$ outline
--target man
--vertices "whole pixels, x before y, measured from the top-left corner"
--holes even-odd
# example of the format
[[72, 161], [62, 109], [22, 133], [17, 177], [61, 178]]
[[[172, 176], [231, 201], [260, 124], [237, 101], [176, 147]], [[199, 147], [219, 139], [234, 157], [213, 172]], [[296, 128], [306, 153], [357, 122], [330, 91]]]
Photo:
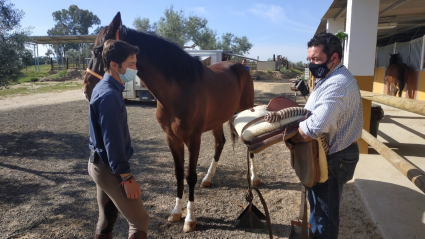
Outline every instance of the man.
[[95, 234], [95, 238], [112, 238], [112, 232], [119, 210], [129, 223], [129, 239], [147, 238], [147, 232], [149, 221], [149, 216], [145, 209], [141, 199], [141, 189], [131, 174], [129, 160], [133, 154], [127, 122], [127, 113], [122, 94], [124, 83], [133, 80], [137, 72], [136, 64], [137, 60], [136, 55], [140, 49], [122, 41], [109, 40], [104, 43], [102, 58], [105, 69], [105, 73], [102, 80], [94, 87], [89, 108], [90, 158], [88, 165], [89, 174], [96, 183], [99, 212], [99, 216]]
[[316, 85], [305, 106], [313, 114], [307, 119], [299, 124], [298, 133], [290, 139], [291, 143], [307, 142], [313, 139], [317, 139], [321, 134], [325, 134], [329, 147], [327, 158], [329, 171], [329, 179], [323, 183], [318, 183], [307, 191], [310, 205], [310, 221], [313, 238], [337, 238], [339, 229], [339, 213], [340, 201], [344, 184], [352, 178], [359, 158], [359, 150], [356, 141], [361, 138], [363, 123], [361, 98], [357, 81], [345, 66], [341, 64], [342, 47], [339, 39], [330, 33], [318, 33], [308, 43], [308, 52], [309, 68], [312, 74], [316, 79]]
[[245, 66], [248, 71], [250, 71], [250, 69], [248, 65], [247, 67], [246, 60], [247, 59], [243, 59], [241, 63]]

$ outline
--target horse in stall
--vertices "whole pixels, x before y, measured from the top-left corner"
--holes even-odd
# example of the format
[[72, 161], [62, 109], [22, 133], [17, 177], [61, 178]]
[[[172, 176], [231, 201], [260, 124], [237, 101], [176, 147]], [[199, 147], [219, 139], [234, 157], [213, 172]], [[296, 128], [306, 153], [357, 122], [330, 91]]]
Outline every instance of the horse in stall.
[[[189, 186], [189, 201], [183, 230], [187, 232], [196, 230], [194, 191], [197, 180], [196, 168], [199, 154], [202, 133], [211, 130], [215, 140], [215, 153], [207, 174], [203, 179], [201, 185], [203, 187], [209, 187], [217, 166], [225, 141], [223, 126], [235, 113], [254, 107], [254, 91], [253, 82], [250, 74], [242, 64], [232, 61], [219, 62], [207, 67], [197, 58], [191, 56], [175, 44], [160, 37], [130, 29], [121, 24], [121, 17], [119, 11], [110, 24], [99, 32], [84, 81], [83, 90], [89, 102], [94, 87], [99, 81], [104, 73], [102, 58], [103, 43], [109, 39], [118, 39], [139, 47], [140, 52], [137, 56], [137, 62], [138, 76], [157, 100], [156, 116], [159, 124], [166, 134], [166, 141], [173, 157], [175, 166], [175, 174], [177, 181], [177, 193], [176, 204], [167, 221], [176, 222], [181, 220], [183, 203], [185, 202], [184, 193], [184, 144], [189, 150], [189, 161], [186, 179]], [[259, 183], [254, 171], [250, 174]], [[232, 132], [232, 141], [236, 137]]]
[[387, 85], [388, 93], [389, 94], [395, 96], [396, 96], [398, 91], [398, 96], [401, 97], [402, 92], [406, 83], [408, 79], [410, 70], [408, 66], [406, 64], [398, 62], [399, 54], [399, 53], [395, 54], [390, 54], [390, 58], [389, 65], [385, 73], [385, 84]]

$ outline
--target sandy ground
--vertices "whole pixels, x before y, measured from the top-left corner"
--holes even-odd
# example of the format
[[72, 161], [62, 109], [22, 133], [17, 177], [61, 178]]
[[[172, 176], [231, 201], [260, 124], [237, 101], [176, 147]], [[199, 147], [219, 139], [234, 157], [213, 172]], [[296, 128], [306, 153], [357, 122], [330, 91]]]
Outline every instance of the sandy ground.
[[81, 89], [77, 90], [74, 90], [57, 93], [46, 93], [30, 95], [21, 96], [7, 97], [1, 100], [0, 101], [0, 110], [7, 110], [14, 109], [22, 107], [36, 106], [45, 105], [49, 105], [79, 100], [85, 99], [84, 95]]
[[[94, 184], [87, 173], [88, 104], [80, 89], [58, 93], [50, 93], [6, 98], [0, 101], [0, 121], [3, 125], [0, 129], [0, 238], [91, 238], [97, 215], [97, 208], [94, 190]], [[127, 105], [130, 133], [135, 154], [132, 158], [132, 169], [142, 188], [142, 198], [151, 217], [149, 232], [150, 238], [268, 238], [266, 230], [235, 229], [233, 225], [236, 218], [245, 207], [246, 176], [245, 146], [239, 142], [233, 149], [230, 143], [226, 143], [211, 189], [201, 189], [198, 185], [208, 168], [213, 152], [213, 139], [210, 133], [203, 134], [198, 167], [198, 184], [195, 189], [196, 211], [198, 228], [195, 232], [184, 234], [182, 230], [183, 222], [174, 224], [167, 222], [167, 217], [173, 206], [176, 188], [173, 165], [170, 153], [165, 143], [164, 134], [155, 119], [155, 104], [130, 101]], [[262, 181], [260, 189], [267, 203], [271, 218], [274, 238], [287, 238], [290, 230], [289, 223], [298, 215], [301, 186], [289, 163], [289, 152], [282, 144], [276, 144], [256, 156], [259, 175]], [[345, 187], [341, 204], [340, 238], [377, 239], [381, 237], [353, 183], [349, 182]], [[294, 100], [294, 94], [289, 90], [290, 81], [281, 82], [255, 82], [255, 101], [266, 104], [274, 96], [286, 96]], [[126, 238], [128, 225], [121, 215], [114, 229], [114, 238]], [[304, 104], [304, 97], [297, 97], [297, 102]], [[225, 124], [225, 134], [228, 139], [229, 131]], [[253, 202], [262, 210], [259, 200]]]

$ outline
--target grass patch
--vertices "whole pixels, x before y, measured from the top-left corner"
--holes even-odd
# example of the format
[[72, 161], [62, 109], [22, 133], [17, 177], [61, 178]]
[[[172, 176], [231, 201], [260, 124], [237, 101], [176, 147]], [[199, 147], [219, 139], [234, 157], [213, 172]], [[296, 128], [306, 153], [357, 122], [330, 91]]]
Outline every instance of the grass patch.
[[55, 79], [60, 78], [66, 76], [68, 74], [67, 70], [63, 70], [59, 72], [50, 78]]
[[39, 87], [22, 87], [12, 88], [0, 90], [0, 98], [6, 97], [9, 96], [15, 96], [32, 94], [45, 93], [56, 92], [60, 92], [70, 90], [80, 89], [83, 85], [83, 83], [75, 82], [65, 82], [63, 83], [52, 84], [44, 83], [33, 83]]
[[20, 78], [18, 80], [16, 84], [18, 84], [26, 82], [37, 82], [40, 78], [48, 76], [50, 71], [51, 67], [50, 65], [40, 65], [40, 72], [37, 71], [34, 66], [27, 67], [26, 69], [22, 70], [23, 76]]
[[304, 72], [295, 68], [291, 68], [293, 69], [289, 69], [293, 72], [299, 74], [304, 74]]

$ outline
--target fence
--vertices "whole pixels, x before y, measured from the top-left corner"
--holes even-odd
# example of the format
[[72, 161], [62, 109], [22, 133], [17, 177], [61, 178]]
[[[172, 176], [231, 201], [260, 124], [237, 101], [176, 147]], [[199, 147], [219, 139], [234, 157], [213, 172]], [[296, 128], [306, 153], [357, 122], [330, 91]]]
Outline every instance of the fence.
[[[363, 130], [362, 134], [362, 138], [382, 156], [388, 161], [404, 175], [421, 190], [421, 191], [425, 193], [425, 172], [418, 168], [414, 165], [408, 161], [397, 154], [374, 137], [365, 130]], [[366, 91], [360, 91], [362, 98], [380, 103], [411, 112], [419, 114], [425, 116], [425, 102], [408, 99], [400, 98], [392, 96], [379, 94]]]
[[67, 69], [65, 70], [72, 69], [78, 69], [85, 70], [87, 66], [86, 64], [86, 60], [83, 58], [82, 57], [80, 61], [78, 58], [65, 58], [62, 66], [62, 62], [58, 62], [57, 60], [52, 60], [54, 59], [50, 58], [51, 70], [62, 70]]

